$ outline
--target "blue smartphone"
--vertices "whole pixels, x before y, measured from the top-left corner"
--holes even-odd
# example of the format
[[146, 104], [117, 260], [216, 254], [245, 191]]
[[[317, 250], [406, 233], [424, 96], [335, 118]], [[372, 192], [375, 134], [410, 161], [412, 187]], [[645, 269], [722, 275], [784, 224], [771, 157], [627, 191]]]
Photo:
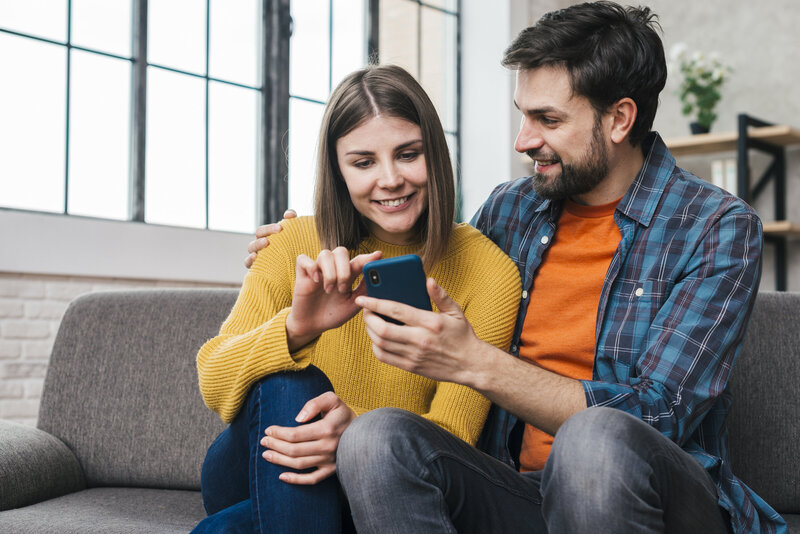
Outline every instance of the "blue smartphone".
[[[425, 310], [432, 311], [430, 299], [426, 289], [426, 277], [420, 257], [412, 254], [369, 262], [363, 268], [363, 274], [366, 284], [367, 294], [372, 297], [396, 301]], [[398, 324], [403, 324], [391, 318], [382, 316], [385, 320]]]

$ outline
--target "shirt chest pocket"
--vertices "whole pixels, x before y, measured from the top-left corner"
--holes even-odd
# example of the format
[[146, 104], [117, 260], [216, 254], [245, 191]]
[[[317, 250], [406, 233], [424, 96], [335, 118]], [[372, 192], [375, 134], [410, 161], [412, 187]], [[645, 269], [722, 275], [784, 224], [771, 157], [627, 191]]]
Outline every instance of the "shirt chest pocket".
[[614, 360], [613, 365], [626, 374], [631, 374], [630, 367], [634, 366], [647, 345], [649, 337], [659, 333], [653, 327], [659, 314], [664, 312], [663, 308], [667, 298], [670, 284], [664, 280], [650, 279], [641, 281], [622, 280], [613, 290], [606, 312], [598, 341], [599, 355]]

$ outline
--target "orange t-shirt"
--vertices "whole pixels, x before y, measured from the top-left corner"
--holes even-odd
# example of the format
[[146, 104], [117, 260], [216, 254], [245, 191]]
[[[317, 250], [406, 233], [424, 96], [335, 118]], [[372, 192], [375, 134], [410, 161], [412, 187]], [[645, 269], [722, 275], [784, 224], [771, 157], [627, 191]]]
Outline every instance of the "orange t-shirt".
[[[583, 206], [567, 200], [556, 230], [552, 244], [546, 254], [535, 278], [520, 340], [520, 357], [557, 374], [576, 379], [587, 380], [592, 378], [597, 311], [603, 283], [612, 258], [622, 237], [612, 216], [618, 201], [599, 206]], [[525, 425], [520, 457], [521, 471], [543, 470], [554, 437], [530, 425]]]

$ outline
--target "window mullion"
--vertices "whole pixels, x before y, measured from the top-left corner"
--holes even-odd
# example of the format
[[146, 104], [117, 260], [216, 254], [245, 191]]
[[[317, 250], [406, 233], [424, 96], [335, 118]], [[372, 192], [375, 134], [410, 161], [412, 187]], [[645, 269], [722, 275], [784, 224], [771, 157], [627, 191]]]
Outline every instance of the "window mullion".
[[148, 0], [133, 0], [132, 86], [131, 97], [131, 149], [130, 159], [131, 163], [129, 185], [129, 219], [133, 221], [144, 222], [145, 218], [145, 157], [146, 133], [147, 43]]
[[379, 35], [380, 25], [379, 10], [380, 0], [369, 0], [368, 6], [367, 23], [367, 61], [371, 63], [379, 64]]
[[278, 221], [288, 205], [288, 168], [285, 143], [288, 126], [289, 91], [289, 46], [291, 17], [289, 0], [263, 0], [261, 36], [262, 41], [261, 68], [261, 98], [260, 105], [261, 121], [259, 133], [259, 175], [257, 197], [258, 222], [262, 223]]
[[210, 149], [209, 142], [210, 138], [209, 129], [209, 119], [210, 105], [209, 101], [210, 93], [210, 83], [209, 79], [210, 73], [209, 69], [210, 59], [210, 0], [206, 0], [206, 39], [205, 62], [205, 160], [204, 164], [205, 172], [205, 228], [209, 229], [209, 206], [210, 202], [209, 173], [209, 153]]
[[65, 120], [65, 137], [64, 200], [63, 214], [68, 214], [69, 196], [69, 172], [70, 150], [70, 120], [71, 98], [71, 60], [72, 56], [71, 43], [72, 9], [72, 1], [68, 0], [67, 5], [67, 22], [66, 61], [66, 100], [65, 111], [66, 115]]

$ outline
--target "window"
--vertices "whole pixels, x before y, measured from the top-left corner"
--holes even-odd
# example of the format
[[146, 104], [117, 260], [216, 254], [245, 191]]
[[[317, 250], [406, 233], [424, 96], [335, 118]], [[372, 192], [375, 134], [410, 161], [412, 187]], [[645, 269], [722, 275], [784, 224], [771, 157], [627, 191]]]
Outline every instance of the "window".
[[[250, 233], [258, 222], [275, 220], [287, 204], [310, 214], [316, 144], [322, 110], [331, 90], [343, 76], [367, 62], [370, 42], [382, 61], [402, 64], [418, 77], [438, 107], [454, 154], [458, 146], [457, 65], [458, 13], [454, 0], [294, 0], [288, 12], [282, 0], [0, 0], [0, 139], [0, 207]], [[289, 13], [293, 33], [289, 39]]]

